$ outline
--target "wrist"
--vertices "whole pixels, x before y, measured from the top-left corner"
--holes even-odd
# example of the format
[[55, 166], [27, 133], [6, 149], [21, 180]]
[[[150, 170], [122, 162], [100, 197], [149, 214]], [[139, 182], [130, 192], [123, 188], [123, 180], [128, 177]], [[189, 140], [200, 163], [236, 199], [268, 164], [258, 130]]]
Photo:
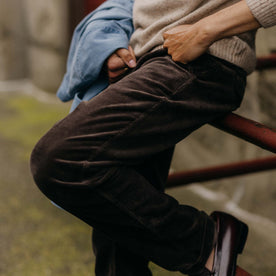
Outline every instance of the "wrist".
[[241, 1], [235, 4], [206, 17], [202, 19], [196, 23], [200, 26], [202, 32], [204, 32], [207, 39], [213, 43], [218, 40], [245, 32], [249, 31], [254, 30], [260, 27], [260, 25], [253, 16], [247, 5], [245, 1]]
[[210, 22], [209, 18], [204, 18], [196, 23], [195, 24], [196, 32], [198, 33], [203, 44], [207, 45], [205, 46], [209, 46], [212, 44], [220, 38], [220, 31], [218, 27], [216, 26], [211, 22]]

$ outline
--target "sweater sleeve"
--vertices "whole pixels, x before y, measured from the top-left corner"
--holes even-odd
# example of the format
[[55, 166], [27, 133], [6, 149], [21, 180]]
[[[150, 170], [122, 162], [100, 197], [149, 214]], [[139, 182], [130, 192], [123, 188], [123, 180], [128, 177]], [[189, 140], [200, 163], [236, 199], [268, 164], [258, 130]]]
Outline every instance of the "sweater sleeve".
[[267, 28], [276, 25], [276, 1], [274, 0], [246, 0], [247, 4], [253, 15], [256, 19], [261, 25], [262, 27]]

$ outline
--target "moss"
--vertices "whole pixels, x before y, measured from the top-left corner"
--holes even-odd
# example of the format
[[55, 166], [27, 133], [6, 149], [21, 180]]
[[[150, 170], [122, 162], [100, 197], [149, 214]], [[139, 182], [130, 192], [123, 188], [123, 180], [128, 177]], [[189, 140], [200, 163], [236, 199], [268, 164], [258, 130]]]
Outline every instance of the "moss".
[[56, 103], [58, 104], [49, 104], [40, 102], [32, 97], [17, 95], [6, 97], [1, 99], [1, 106], [2, 111], [0, 114], [2, 118], [0, 122], [0, 135], [8, 140], [16, 143], [22, 150], [19, 150], [20, 157], [27, 159], [34, 145], [45, 132], [56, 122], [67, 115], [69, 108], [68, 104]]

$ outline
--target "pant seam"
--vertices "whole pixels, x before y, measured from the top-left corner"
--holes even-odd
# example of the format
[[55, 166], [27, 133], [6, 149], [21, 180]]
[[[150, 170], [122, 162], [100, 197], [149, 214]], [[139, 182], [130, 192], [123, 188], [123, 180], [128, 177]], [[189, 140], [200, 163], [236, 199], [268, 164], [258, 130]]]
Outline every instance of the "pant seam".
[[173, 94], [167, 97], [163, 97], [156, 103], [153, 106], [143, 113], [137, 118], [136, 118], [131, 122], [123, 129], [121, 130], [114, 136], [105, 142], [103, 144], [94, 154], [90, 155], [84, 163], [83, 165], [83, 169], [85, 169], [89, 164], [89, 160], [90, 162], [94, 160], [100, 153], [106, 149], [111, 142], [121, 136], [134, 126], [134, 124], [140, 121], [146, 117], [153, 111], [159, 108], [161, 104], [168, 102], [171, 98], [175, 98], [173, 97], [186, 86], [190, 85], [196, 78], [196, 77], [192, 75], [192, 77], [187, 81], [182, 84], [177, 88]]
[[98, 155], [106, 149], [111, 142], [121, 136], [133, 127], [135, 123], [139, 122], [140, 121], [146, 117], [153, 111], [157, 109], [161, 104], [165, 102], [165, 100], [164, 99], [160, 99], [160, 101], [159, 101], [153, 105], [153, 106], [143, 113], [137, 118], [136, 118], [131, 122], [124, 128], [121, 130], [115, 135], [108, 140], [104, 142], [102, 146], [93, 154], [92, 154], [88, 157], [86, 161], [84, 161], [83, 168], [84, 169], [90, 164], [89, 162], [93, 161]]
[[174, 94], [173, 92], [172, 98], [175, 94], [176, 96], [183, 88], [184, 87], [191, 85], [191, 83], [193, 83], [197, 78], [196, 76], [191, 74], [187, 71], [191, 77], [190, 79], [189, 79], [178, 87], [175, 92]]
[[[167, 95], [167, 97], [161, 95], [159, 101], [143, 113], [137, 118], [136, 118], [131, 122], [125, 128], [121, 130], [114, 136], [105, 142], [103, 144], [94, 154], [90, 155], [87, 159], [87, 161], [92, 161], [104, 150], [105, 150], [108, 145], [115, 139], [119, 137], [129, 130], [136, 122], [138, 122], [148, 115], [151, 112], [159, 107], [159, 105], [172, 99], [183, 89], [183, 87], [189, 86], [196, 78], [196, 76], [190, 73], [187, 69], [183, 68], [179, 65], [176, 64], [176, 66], [180, 67], [183, 72], [183, 74], [185, 73], [191, 76], [190, 77], [190, 78], [179, 85], [171, 95]], [[84, 168], [88, 165], [84, 162]]]

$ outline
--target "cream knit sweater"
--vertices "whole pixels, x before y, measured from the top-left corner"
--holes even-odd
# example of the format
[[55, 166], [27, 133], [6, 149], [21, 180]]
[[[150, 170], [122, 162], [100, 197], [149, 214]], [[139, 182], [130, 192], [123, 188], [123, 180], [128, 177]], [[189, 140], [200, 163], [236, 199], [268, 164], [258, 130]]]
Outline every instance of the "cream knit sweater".
[[[135, 30], [132, 36], [130, 43], [134, 49], [135, 53], [138, 57], [146, 53], [155, 49], [162, 48], [163, 42], [162, 34], [167, 30], [175, 26], [183, 24], [191, 24], [215, 12], [240, 1], [238, 0], [135, 0], [133, 14], [133, 18]], [[212, 44], [208, 51], [210, 54], [228, 61], [244, 69], [249, 74], [254, 70], [256, 62], [255, 49], [255, 31], [253, 31], [220, 40]], [[261, 25], [266, 28], [276, 24], [276, 0], [246, 0], [250, 10]]]

